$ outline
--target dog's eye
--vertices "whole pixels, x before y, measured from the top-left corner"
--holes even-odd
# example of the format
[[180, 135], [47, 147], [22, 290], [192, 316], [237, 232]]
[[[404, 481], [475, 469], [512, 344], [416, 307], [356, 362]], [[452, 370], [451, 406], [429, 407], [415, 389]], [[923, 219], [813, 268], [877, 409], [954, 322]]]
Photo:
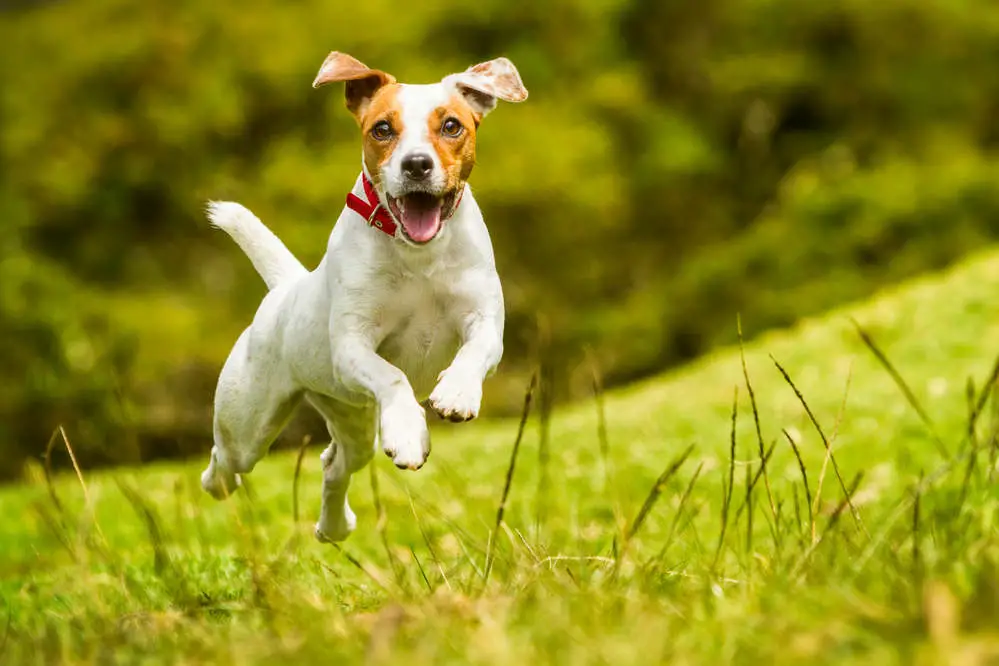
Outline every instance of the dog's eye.
[[447, 118], [443, 124], [441, 130], [444, 135], [451, 137], [458, 137], [462, 132], [464, 128], [458, 120], [454, 118]]
[[370, 131], [372, 137], [379, 141], [384, 141], [392, 137], [394, 133], [389, 121], [382, 120], [375, 124]]

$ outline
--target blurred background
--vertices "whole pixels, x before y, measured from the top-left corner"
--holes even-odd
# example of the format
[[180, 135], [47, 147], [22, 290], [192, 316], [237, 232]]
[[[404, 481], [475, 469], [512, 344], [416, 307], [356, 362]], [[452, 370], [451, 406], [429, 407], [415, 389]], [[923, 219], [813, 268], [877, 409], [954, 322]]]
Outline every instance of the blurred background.
[[[999, 238], [999, 4], [982, 0], [553, 0], [549, 2], [426, 0], [422, 3], [228, 0], [4, 0], [0, 13], [0, 478], [17, 478], [27, 457], [39, 457], [55, 426], [63, 424], [84, 465], [134, 462], [208, 452], [211, 396], [221, 363], [264, 294], [264, 285], [230, 239], [208, 228], [201, 209], [208, 198], [237, 199], [258, 214], [310, 268], [317, 263], [360, 163], [359, 138], [338, 86], [314, 91], [310, 82], [329, 50], [345, 51], [408, 82], [428, 82], [501, 54], [515, 61], [531, 94], [525, 105], [501, 105], [479, 132], [478, 166], [471, 179], [494, 240], [508, 305], [507, 351], [499, 375], [486, 386], [488, 416], [517, 410], [529, 374], [541, 362], [557, 402], [589, 396], [594, 366], [611, 386], [662, 371], [736, 339], [737, 313], [747, 336], [826, 309], [922, 272], [939, 268]], [[318, 425], [303, 416], [285, 438], [286, 445]]]

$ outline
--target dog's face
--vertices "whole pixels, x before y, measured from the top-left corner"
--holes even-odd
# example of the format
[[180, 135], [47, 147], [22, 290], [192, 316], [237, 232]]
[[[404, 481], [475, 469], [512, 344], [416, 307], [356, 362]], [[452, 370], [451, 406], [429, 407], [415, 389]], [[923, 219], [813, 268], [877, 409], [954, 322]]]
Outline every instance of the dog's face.
[[438, 83], [426, 85], [398, 84], [390, 74], [369, 68], [350, 56], [334, 52], [324, 62], [313, 85], [317, 86], [334, 81], [346, 81], [347, 106], [359, 123], [363, 138], [363, 167], [389, 210], [399, 223], [405, 238], [412, 243], [423, 244], [435, 238], [454, 211], [475, 162], [475, 142], [477, 129], [483, 117], [494, 108], [498, 99], [515, 102], [523, 101], [528, 96], [516, 69], [508, 59], [501, 58], [477, 65], [461, 73], [448, 76]]

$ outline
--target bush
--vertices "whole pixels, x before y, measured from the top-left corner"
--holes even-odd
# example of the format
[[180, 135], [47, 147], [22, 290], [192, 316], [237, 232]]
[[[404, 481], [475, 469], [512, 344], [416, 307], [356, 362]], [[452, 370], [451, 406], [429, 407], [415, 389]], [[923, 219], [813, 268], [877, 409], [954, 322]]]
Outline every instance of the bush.
[[206, 198], [233, 198], [253, 208], [309, 266], [317, 264], [357, 166], [358, 138], [338, 92], [308, 86], [323, 56], [334, 47], [410, 81], [430, 80], [503, 53], [517, 63], [532, 95], [528, 104], [496, 110], [483, 124], [473, 184], [493, 235], [508, 302], [508, 350], [500, 376], [487, 393], [492, 414], [516, 408], [525, 377], [544, 352], [563, 399], [587, 394], [590, 371], [578, 371], [586, 349], [614, 383], [656, 372], [733, 339], [737, 312], [748, 334], [809, 314], [950, 261], [996, 238], [996, 111], [999, 107], [999, 8], [983, 0], [804, 3], [787, 0], [707, 0], [700, 2], [573, 0], [528, 4], [439, 0], [399, 11], [393, 2], [374, 0], [349, 8], [316, 0], [291, 4], [92, 1], [36, 3], [0, 13], [0, 123], [0, 204], [6, 228], [0, 251], [2, 366], [13, 381], [3, 390], [1, 447], [15, 470], [22, 455], [40, 451], [55, 425], [64, 423], [88, 461], [130, 460], [206, 449], [213, 379], [232, 342], [258, 303], [264, 288], [236, 247], [206, 227], [201, 210]]

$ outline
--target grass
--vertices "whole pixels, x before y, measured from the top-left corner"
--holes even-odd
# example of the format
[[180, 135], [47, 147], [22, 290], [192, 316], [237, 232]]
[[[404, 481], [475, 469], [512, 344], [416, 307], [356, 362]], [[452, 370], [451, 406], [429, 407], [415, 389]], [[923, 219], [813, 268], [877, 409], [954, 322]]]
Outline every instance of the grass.
[[532, 414], [521, 437], [517, 420], [437, 428], [430, 464], [417, 474], [399, 472], [379, 456], [376, 465], [356, 477], [351, 493], [360, 528], [342, 547], [322, 546], [310, 538], [320, 492], [319, 443], [307, 450], [296, 485], [296, 454], [275, 455], [258, 465], [246, 488], [226, 503], [214, 503], [197, 485], [202, 461], [58, 476], [49, 486], [40, 464], [23, 484], [0, 489], [0, 660], [4, 663], [163, 663], [574, 664], [689, 663], [982, 664], [999, 659], [999, 495], [994, 480], [999, 405], [991, 397], [993, 366], [999, 350], [999, 253], [991, 253], [858, 305], [713, 355], [675, 373], [560, 410]]

